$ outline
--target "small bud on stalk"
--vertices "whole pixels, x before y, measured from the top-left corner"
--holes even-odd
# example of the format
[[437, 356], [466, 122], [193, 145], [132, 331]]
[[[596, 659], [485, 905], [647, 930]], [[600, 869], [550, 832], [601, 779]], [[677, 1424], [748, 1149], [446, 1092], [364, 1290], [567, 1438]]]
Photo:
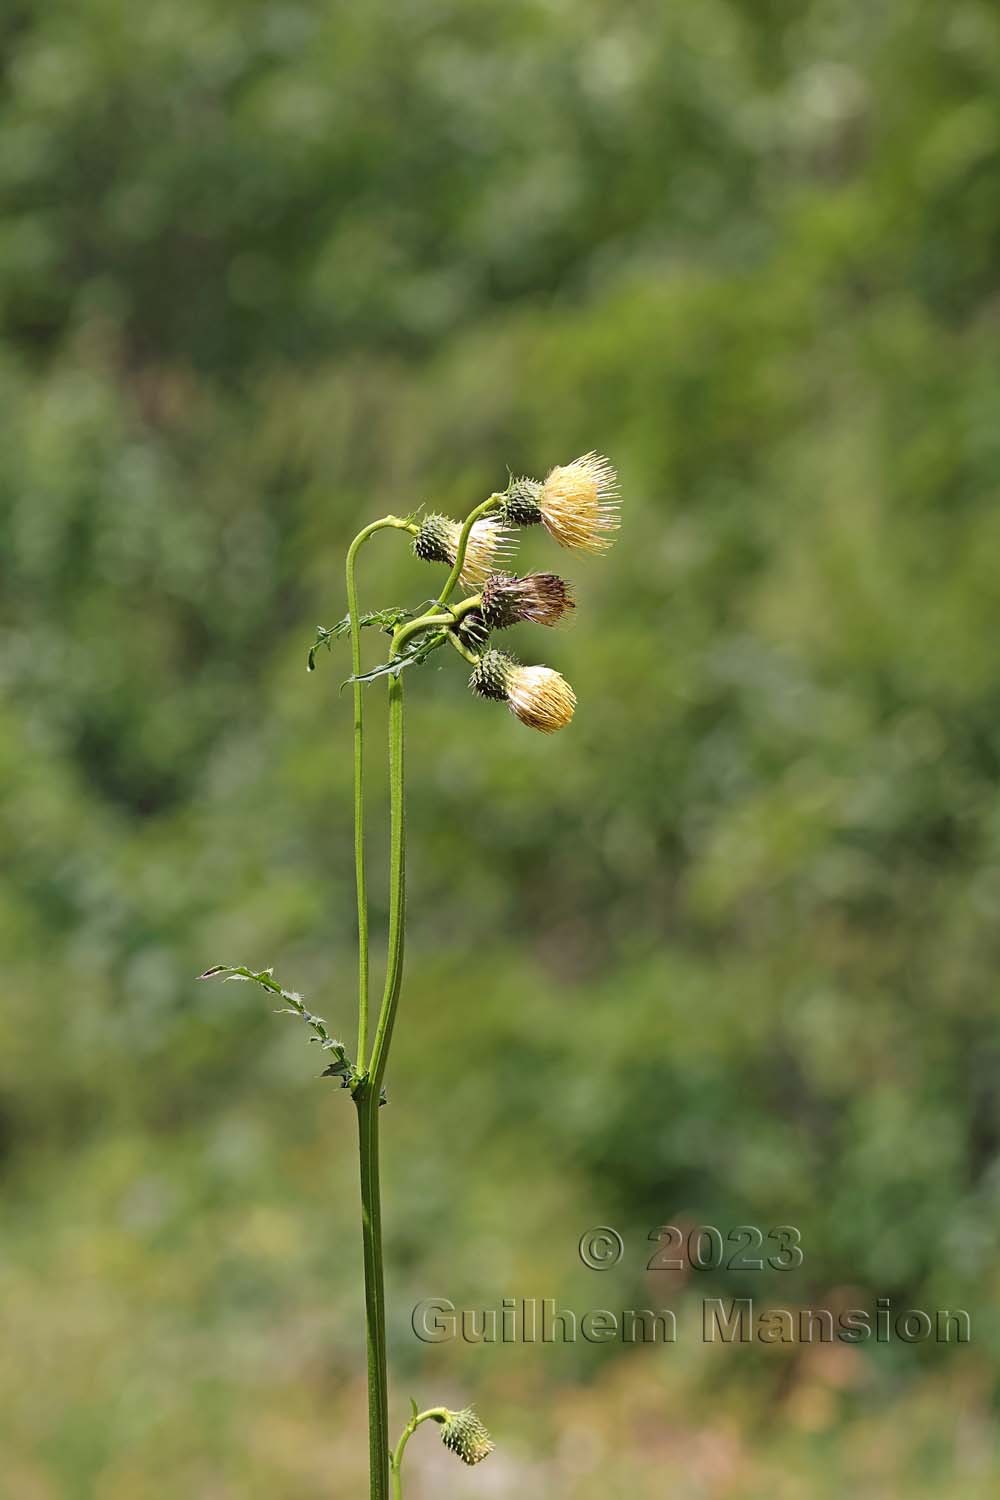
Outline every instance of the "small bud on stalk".
[[442, 1424], [442, 1440], [445, 1446], [470, 1466], [478, 1464], [494, 1451], [494, 1444], [489, 1433], [472, 1408], [467, 1408], [458, 1412], [448, 1412]]
[[552, 573], [534, 573], [519, 577], [511, 573], [499, 572], [489, 576], [483, 584], [481, 606], [482, 618], [491, 629], [501, 629], [525, 621], [551, 626], [557, 624], [575, 604], [571, 588], [563, 579]]

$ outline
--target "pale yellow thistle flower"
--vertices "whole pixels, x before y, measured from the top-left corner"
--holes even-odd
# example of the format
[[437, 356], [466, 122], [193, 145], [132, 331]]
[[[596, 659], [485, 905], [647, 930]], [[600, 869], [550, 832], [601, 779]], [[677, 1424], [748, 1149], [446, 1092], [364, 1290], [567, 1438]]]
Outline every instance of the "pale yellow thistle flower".
[[[467, 587], [479, 586], [508, 559], [514, 550], [514, 533], [501, 518], [488, 516], [475, 521], [469, 533], [460, 581]], [[415, 535], [413, 549], [416, 555], [426, 561], [454, 564], [463, 526], [449, 517], [433, 513], [424, 517]]]
[[567, 726], [572, 720], [576, 703], [576, 693], [559, 672], [542, 665], [518, 666], [512, 675], [508, 690], [508, 703], [511, 710], [522, 723], [544, 733], [551, 733]]
[[[462, 583], [467, 587], [474, 587], [482, 584], [515, 549], [512, 531], [499, 519], [490, 516], [478, 519], [473, 525], [469, 534], [461, 576]], [[456, 523], [455, 530], [453, 560], [456, 553], [460, 528]]]
[[595, 452], [591, 452], [566, 465], [553, 468], [541, 486], [537, 501], [543, 523], [555, 541], [565, 547], [600, 553], [609, 547], [620, 524], [620, 498], [616, 471], [606, 458]]
[[522, 723], [543, 733], [552, 733], [567, 726], [572, 720], [577, 698], [571, 686], [558, 672], [542, 665], [522, 666], [514, 658], [494, 649], [483, 652], [471, 675], [469, 685], [481, 697], [507, 702], [511, 711]]

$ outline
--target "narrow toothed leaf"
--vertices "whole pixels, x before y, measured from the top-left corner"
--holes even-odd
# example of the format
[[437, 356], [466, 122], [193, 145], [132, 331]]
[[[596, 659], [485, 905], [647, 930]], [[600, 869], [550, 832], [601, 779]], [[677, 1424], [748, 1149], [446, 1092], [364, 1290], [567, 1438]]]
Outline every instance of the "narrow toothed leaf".
[[273, 977], [273, 968], [255, 971], [246, 966], [214, 965], [199, 975], [201, 979], [221, 978], [225, 981], [235, 980], [255, 983], [283, 1000], [285, 1004], [275, 1009], [275, 1014], [291, 1015], [303, 1021], [314, 1033], [309, 1040], [320, 1044], [321, 1048], [333, 1054], [336, 1061], [327, 1068], [322, 1076], [334, 1075], [340, 1077], [345, 1087], [355, 1089], [362, 1081], [362, 1076], [355, 1064], [348, 1056], [342, 1043], [329, 1034], [325, 1019], [309, 1011], [299, 993], [284, 989]]
[[[359, 628], [374, 628], [391, 635], [396, 628], [414, 617], [415, 611], [399, 607], [390, 607], [361, 615], [358, 620]], [[335, 639], [348, 635], [350, 631], [350, 616], [348, 613], [332, 627], [316, 626], [316, 639], [308, 653], [307, 669], [311, 671], [315, 670], [317, 653], [322, 646], [330, 650]]]
[[342, 686], [355, 682], [368, 683], [384, 677], [397, 677], [408, 667], [421, 664], [446, 640], [447, 632], [443, 630], [437, 630], [410, 644], [398, 655], [367, 671], [348, 678]]

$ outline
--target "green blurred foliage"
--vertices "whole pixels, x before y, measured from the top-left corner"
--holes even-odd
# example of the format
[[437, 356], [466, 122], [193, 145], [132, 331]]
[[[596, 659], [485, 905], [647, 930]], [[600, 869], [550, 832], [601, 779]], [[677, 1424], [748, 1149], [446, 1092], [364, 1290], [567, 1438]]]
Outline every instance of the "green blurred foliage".
[[[800, 1496], [995, 1493], [1000, 1107], [998, 1100], [1000, 484], [1000, 14], [990, 3], [606, 5], [587, 0], [341, 5], [183, 0], [170, 6], [14, 1], [2, 17], [0, 615], [3, 627], [0, 1122], [4, 1200], [0, 1300], [15, 1356], [0, 1379], [0, 1457], [14, 1498], [313, 1495], [358, 1492], [362, 1401], [352, 1113], [294, 1033], [242, 986], [196, 986], [208, 962], [269, 964], [350, 1036], [353, 928], [347, 649], [303, 672], [315, 625], [343, 614], [342, 551], [366, 519], [426, 502], [459, 515], [514, 472], [536, 473], [596, 446], [621, 467], [626, 525], [608, 561], [561, 556], [532, 534], [521, 552], [574, 576], [581, 606], [564, 636], [518, 631], [516, 650], [564, 669], [581, 696], [573, 730], [550, 742], [467, 697], [457, 657], [408, 675], [412, 942], [385, 1128], [396, 1397], [479, 1403], [502, 1449], [471, 1476], [414, 1440], [414, 1492], [651, 1495]], [[825, 1352], [539, 1350], [416, 1345], [406, 1319], [419, 1296], [494, 1307], [502, 1296], [556, 1296], [581, 1309], [740, 1294], [812, 1305], [852, 1297], [972, 1310], [972, 1346]], [[651, 1225], [797, 1223], [807, 1254], [795, 1276], [643, 1278]], [[365, 557], [365, 605], [418, 603], [438, 577], [389, 536]], [[626, 1232], [627, 1261], [602, 1279], [576, 1263], [578, 1234], [604, 1221]], [[374, 919], [382, 921], [384, 813], [372, 815]], [[370, 692], [375, 749], [383, 730], [379, 685]]]

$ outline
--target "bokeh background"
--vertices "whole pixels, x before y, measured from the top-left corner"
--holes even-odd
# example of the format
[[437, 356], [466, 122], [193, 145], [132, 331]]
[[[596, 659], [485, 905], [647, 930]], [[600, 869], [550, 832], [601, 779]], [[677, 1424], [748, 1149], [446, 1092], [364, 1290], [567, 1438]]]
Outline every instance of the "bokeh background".
[[[588, 0], [379, 0], [322, 6], [287, 0], [12, 0], [3, 12], [0, 180], [3, 988], [0, 1028], [0, 1474], [10, 1500], [303, 1499], [364, 1493], [364, 1396], [353, 1114], [295, 1028], [247, 986], [195, 983], [210, 962], [267, 964], [349, 1036], [354, 964], [347, 647], [303, 670], [315, 627], [343, 614], [342, 551], [361, 523], [423, 503], [459, 515], [500, 484], [598, 447], [621, 468], [626, 525], [608, 560], [563, 556], [532, 533], [521, 555], [572, 575], [581, 605], [565, 634], [519, 631], [515, 649], [563, 669], [581, 696], [572, 731], [548, 741], [468, 696], [457, 656], [410, 674], [411, 942], [384, 1126], [395, 1427], [420, 1403], [477, 1404], [500, 1441], [495, 1457], [468, 1473], [424, 1430], [410, 1446], [408, 1493], [420, 1497], [983, 1497], [997, 1493], [1000, 960], [1000, 11], [990, 2], [609, 4]], [[967, 1307], [971, 1344], [708, 1348], [693, 1330], [666, 1348], [422, 1346], [408, 1327], [414, 1302], [435, 1295], [472, 1309], [547, 1295], [574, 1309], [674, 1306], [684, 1329], [703, 1297], [742, 1295], [764, 1305]], [[651, 1227], [796, 1224], [806, 1253], [798, 1272], [647, 1274]], [[440, 580], [392, 535], [367, 551], [366, 605], [418, 603]], [[383, 922], [382, 689], [371, 688], [374, 920]], [[614, 1272], [586, 1271], [576, 1241], [596, 1223], [619, 1227], [627, 1252]]]

